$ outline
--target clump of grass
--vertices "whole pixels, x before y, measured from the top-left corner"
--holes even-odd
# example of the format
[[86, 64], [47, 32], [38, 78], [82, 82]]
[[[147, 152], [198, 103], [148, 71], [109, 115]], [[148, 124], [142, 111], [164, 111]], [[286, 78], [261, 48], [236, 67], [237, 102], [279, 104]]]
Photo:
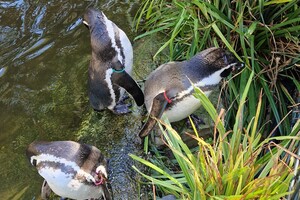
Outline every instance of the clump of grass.
[[[247, 68], [240, 76], [229, 82], [226, 88], [226, 101], [223, 102], [226, 108], [238, 108], [237, 102], [251, 72], [255, 72], [255, 82], [249, 90], [248, 104], [244, 111], [249, 113], [244, 120], [250, 121], [254, 116], [259, 92], [263, 90], [262, 102], [263, 106], [261, 111], [263, 118], [259, 120], [258, 126], [262, 129], [266, 137], [271, 133], [277, 131], [281, 136], [291, 132], [290, 115], [290, 110], [296, 103], [293, 98], [294, 91], [300, 90], [299, 84], [300, 76], [299, 68], [300, 64], [300, 9], [298, 1], [294, 0], [274, 1], [239, 1], [200, 0], [185, 1], [145, 0], [136, 18], [136, 26], [144, 31], [136, 39], [155, 33], [163, 34], [167, 40], [157, 52], [154, 57], [161, 53], [164, 49], [168, 49], [170, 60], [180, 60], [189, 58], [201, 50], [213, 46], [220, 46], [228, 49], [236, 55], [238, 59], [246, 63]], [[235, 114], [235, 109], [227, 109], [226, 121], [230, 125], [234, 124]]]
[[[174, 164], [167, 164], [160, 162], [160, 158], [155, 159], [151, 162], [134, 155], [130, 156], [153, 170], [152, 175], [147, 175], [135, 167], [136, 170], [149, 180], [148, 184], [152, 184], [160, 188], [158, 189], [166, 194], [172, 194], [181, 199], [260, 199], [279, 199], [291, 193], [292, 192], [288, 192], [289, 184], [293, 177], [293, 165], [296, 159], [300, 159], [296, 154], [292, 153], [291, 149], [299, 143], [300, 119], [296, 124], [289, 136], [281, 136], [269, 138], [261, 140], [261, 134], [258, 128], [258, 121], [262, 104], [262, 95], [260, 94], [255, 116], [248, 125], [242, 122], [244, 115], [242, 111], [245, 105], [245, 101], [248, 95], [254, 73], [253, 72], [250, 76], [240, 101], [235, 124], [233, 130], [226, 130], [223, 122], [214, 107], [206, 96], [199, 88], [195, 88], [195, 97], [199, 99], [212, 119], [215, 123], [215, 133], [214, 141], [211, 145], [199, 137], [196, 128], [194, 126], [195, 135], [189, 135], [198, 141], [198, 147], [191, 151], [186, 144], [182, 141], [181, 137], [171, 126], [166, 119], [160, 120], [160, 125], [166, 144], [171, 150], [176, 160], [168, 161]], [[281, 142], [277, 144], [271, 141], [276, 140]], [[169, 167], [178, 165], [178, 167], [173, 169]], [[241, 122], [244, 128], [240, 129]], [[166, 131], [161, 125], [165, 125]]]
[[213, 46], [217, 46], [226, 48], [235, 54], [237, 58], [246, 64], [246, 69], [238, 76], [230, 78], [225, 83], [222, 89], [223, 103], [226, 110], [219, 116], [213, 107], [202, 94], [199, 89], [195, 89], [197, 97], [215, 122], [216, 126], [213, 140], [211, 144], [198, 137], [196, 128], [194, 138], [199, 144], [195, 151], [190, 150], [182, 141], [179, 134], [164, 120], [160, 122], [167, 127], [163, 132], [166, 142], [172, 151], [176, 159], [170, 161], [172, 168], [160, 160], [163, 156], [154, 148], [155, 157], [150, 162], [132, 155], [133, 158], [142, 162], [153, 170], [153, 175], [143, 175], [165, 193], [171, 193], [184, 199], [278, 199], [290, 193], [288, 188], [293, 176], [295, 159], [300, 159], [296, 154], [298, 146], [300, 123], [298, 119], [291, 123], [292, 110], [300, 105], [294, 98], [300, 90], [300, 36], [300, 6], [297, 0], [243, 1], [217, 0], [168, 1], [164, 0], [144, 0], [136, 19], [136, 25], [142, 32], [136, 39], [157, 33], [165, 36], [165, 41], [154, 57], [166, 50], [169, 54], [169, 60], [180, 60], [187, 59], [203, 49]]

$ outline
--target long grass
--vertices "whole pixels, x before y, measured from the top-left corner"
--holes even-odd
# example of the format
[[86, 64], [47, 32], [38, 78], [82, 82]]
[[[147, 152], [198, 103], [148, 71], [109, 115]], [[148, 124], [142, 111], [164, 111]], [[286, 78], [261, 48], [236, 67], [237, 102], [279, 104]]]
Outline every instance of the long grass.
[[[183, 60], [191, 57], [201, 50], [213, 46], [220, 46], [228, 49], [236, 55], [238, 59], [246, 63], [247, 69], [241, 75], [228, 83], [225, 106], [238, 108], [237, 102], [251, 72], [255, 72], [255, 82], [249, 90], [248, 102], [245, 112], [250, 112], [244, 120], [249, 121], [254, 117], [260, 90], [263, 90], [262, 102], [263, 106], [261, 111], [263, 118], [259, 120], [258, 126], [263, 129], [266, 138], [273, 130], [281, 135], [291, 132], [290, 116], [289, 109], [296, 104], [290, 90], [291, 86], [300, 90], [299, 84], [300, 74], [299, 70], [300, 62], [300, 10], [298, 1], [278, 0], [265, 1], [261, 0], [257, 1], [229, 1], [209, 0], [203, 1], [196, 0], [190, 1], [183, 1], [145, 0], [136, 19], [136, 27], [142, 27], [144, 32], [135, 39], [139, 39], [153, 33], [165, 34], [166, 41], [153, 57], [155, 57], [165, 49], [169, 50], [169, 60]], [[230, 124], [234, 124], [235, 114], [235, 109], [229, 109], [226, 116]]]
[[[261, 134], [257, 129], [253, 130], [257, 125], [262, 98], [259, 99], [259, 107], [257, 107], [257, 115], [248, 126], [243, 129], [238, 128], [231, 130], [229, 135], [220, 117], [209, 100], [199, 88], [195, 88], [195, 97], [200, 100], [210, 116], [215, 122], [215, 126], [218, 131], [219, 136], [215, 138], [213, 144], [208, 143], [198, 136], [196, 128], [194, 126], [195, 135], [188, 135], [198, 141], [197, 150], [190, 150], [187, 145], [183, 142], [180, 135], [172, 128], [167, 119], [159, 120], [166, 128], [161, 127], [166, 144], [171, 150], [175, 158], [169, 165], [162, 162], [158, 161], [160, 156], [151, 162], [131, 154], [132, 158], [144, 164], [153, 170], [152, 175], [147, 175], [135, 167], [136, 170], [149, 180], [149, 184], [154, 184], [165, 194], [172, 194], [181, 199], [193, 199], [197, 200], [214, 199], [279, 199], [293, 192], [288, 192], [289, 184], [293, 177], [293, 165], [296, 159], [300, 158], [289, 150], [299, 143], [300, 126], [298, 121], [289, 136], [279, 136], [260, 140]], [[252, 80], [251, 76], [245, 88], [240, 104], [239, 110], [243, 109], [245, 99], [249, 90]], [[170, 170], [171, 165], [178, 165], [181, 170]], [[237, 119], [235, 127], [239, 126], [240, 121]], [[239, 112], [237, 118], [241, 118], [242, 112]], [[280, 143], [269, 142], [276, 139]], [[267, 151], [266, 153], [262, 154], [263, 151]]]
[[278, 199], [294, 191], [294, 187], [287, 189], [293, 177], [293, 171], [297, 172], [299, 168], [293, 169], [295, 162], [299, 157], [297, 153], [300, 126], [299, 117], [292, 121], [292, 110], [300, 106], [295, 97], [300, 92], [300, 6], [298, 0], [238, 0], [234, 1], [226, 0], [194, 0], [188, 1], [144, 0], [136, 17], [136, 29], [141, 31], [136, 40], [152, 34], [159, 34], [164, 36], [165, 40], [153, 58], [165, 51], [169, 53], [167, 60], [183, 60], [191, 57], [201, 50], [213, 46], [223, 47], [231, 51], [238, 59], [246, 64], [246, 68], [239, 76], [231, 77], [226, 81], [222, 90], [222, 103], [225, 109], [219, 114], [199, 89], [195, 89], [195, 94], [215, 122], [215, 132], [212, 144], [202, 140], [195, 128], [193, 137], [199, 144], [195, 151], [190, 150], [182, 141], [179, 134], [164, 120], [160, 121], [167, 129], [163, 131], [166, 142], [176, 158], [171, 161], [153, 147], [154, 158], [147, 161], [132, 155], [134, 159], [139, 160], [153, 170], [151, 175], [143, 175], [150, 180], [149, 184], [155, 184], [165, 194], [170, 193], [181, 199]]

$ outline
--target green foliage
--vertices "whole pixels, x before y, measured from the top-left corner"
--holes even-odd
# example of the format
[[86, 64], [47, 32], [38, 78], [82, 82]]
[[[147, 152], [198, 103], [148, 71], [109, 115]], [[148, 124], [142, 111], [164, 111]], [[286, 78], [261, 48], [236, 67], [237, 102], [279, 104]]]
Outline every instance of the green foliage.
[[[223, 1], [215, 0], [211, 1], [203, 0], [181, 1], [145, 0], [136, 18], [136, 27], [142, 27], [144, 32], [135, 39], [138, 39], [154, 33], [160, 33], [165, 35], [167, 40], [157, 52], [154, 57], [168, 48], [171, 60], [180, 60], [189, 58], [201, 50], [213, 46], [220, 46], [228, 49], [235, 54], [237, 58], [245, 63], [247, 67], [241, 75], [228, 83], [225, 107], [237, 108], [239, 99], [251, 72], [255, 72], [255, 84], [251, 85], [244, 112], [249, 112], [244, 120], [248, 122], [254, 117], [260, 92], [263, 89], [262, 102], [263, 106], [261, 112], [262, 119], [258, 119], [258, 125], [264, 133], [266, 138], [278, 123], [278, 130], [281, 135], [291, 132], [291, 125], [288, 118], [283, 118], [289, 114], [289, 108], [295, 104], [290, 89], [299, 84], [300, 74], [299, 70], [300, 56], [299, 42], [300, 28], [300, 8], [297, 0], [265, 1]], [[229, 109], [226, 117], [229, 125], [233, 126], [236, 113], [234, 109]], [[286, 105], [279, 108], [278, 105]]]
[[144, 0], [136, 19], [136, 28], [142, 31], [136, 40], [152, 34], [157, 33], [165, 36], [165, 41], [154, 56], [155, 59], [165, 49], [169, 54], [169, 60], [180, 60], [187, 59], [204, 49], [213, 46], [218, 46], [228, 49], [241, 61], [245, 63], [246, 67], [240, 75], [229, 78], [223, 89], [223, 105], [227, 109], [219, 114], [199, 89], [195, 87], [195, 94], [215, 123], [215, 130], [213, 142], [209, 143], [199, 137], [196, 128], [194, 128], [195, 136], [190, 135], [198, 142], [198, 147], [194, 150], [189, 149], [182, 141], [180, 136], [170, 125], [166, 119], [158, 121], [166, 127], [166, 131], [162, 130], [165, 139], [168, 146], [174, 154], [175, 159], [170, 161], [154, 148], [155, 157], [149, 161], [130, 155], [152, 169], [152, 175], [147, 175], [140, 171], [148, 180], [166, 194], [172, 193], [178, 198], [187, 199], [279, 199], [289, 193], [288, 187], [293, 175], [293, 170], [295, 158], [299, 159], [295, 153], [298, 145], [300, 122], [291, 123], [291, 110], [298, 105], [294, 98], [300, 90], [300, 74], [299, 70], [300, 62], [300, 9], [298, 0], [262, 0], [256, 1], [248, 0], [242, 1], [198, 0], [184, 1]]
[[[242, 130], [239, 127], [244, 114], [240, 112], [244, 106], [245, 99], [249, 93], [249, 89], [252, 83], [253, 73], [252, 73], [246, 85], [239, 105], [236, 122], [233, 130], [226, 131], [224, 124], [217, 112], [209, 100], [199, 88], [195, 88], [195, 97], [199, 99], [212, 119], [215, 121], [215, 126], [218, 131], [219, 136], [215, 136], [214, 141], [211, 145], [199, 137], [196, 128], [194, 126], [195, 135], [188, 135], [198, 141], [198, 147], [194, 150], [190, 150], [186, 144], [182, 141], [181, 137], [171, 126], [166, 118], [159, 120], [161, 129], [167, 145], [171, 150], [176, 160], [171, 160], [172, 164], [166, 164], [160, 161], [160, 156], [150, 162], [135, 155], [129, 155], [134, 159], [142, 163], [150, 168], [154, 171], [151, 176], [145, 174], [135, 167], [134, 168], [153, 184], [166, 194], [170, 193], [181, 199], [193, 199], [197, 200], [214, 199], [278, 199], [288, 194], [289, 183], [293, 177], [293, 167], [295, 155], [288, 150], [299, 143], [300, 120], [295, 126], [289, 136], [280, 136], [261, 140], [261, 133], [256, 129], [260, 112], [262, 97], [259, 98], [259, 105], [256, 111], [256, 115], [253, 119], [251, 124], [242, 124]], [[171, 170], [170, 166], [178, 165], [181, 170]], [[281, 141], [276, 145], [272, 140]], [[165, 125], [166, 131], [161, 125]], [[294, 156], [291, 160], [290, 156]]]

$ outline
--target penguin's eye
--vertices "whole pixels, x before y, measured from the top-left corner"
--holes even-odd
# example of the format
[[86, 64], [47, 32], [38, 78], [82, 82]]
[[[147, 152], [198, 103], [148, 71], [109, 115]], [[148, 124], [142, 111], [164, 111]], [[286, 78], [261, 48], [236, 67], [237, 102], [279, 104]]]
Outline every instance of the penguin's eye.
[[35, 168], [37, 164], [37, 160], [35, 159], [32, 160], [32, 164]]

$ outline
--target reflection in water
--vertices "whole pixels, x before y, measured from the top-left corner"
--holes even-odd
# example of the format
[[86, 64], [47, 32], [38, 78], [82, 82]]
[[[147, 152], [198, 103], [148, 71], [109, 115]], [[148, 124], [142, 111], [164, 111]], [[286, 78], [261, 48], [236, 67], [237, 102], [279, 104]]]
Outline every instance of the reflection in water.
[[[121, 153], [112, 147], [120, 148], [125, 153], [116, 157], [123, 163], [122, 157], [131, 151], [130, 145], [124, 148], [125, 143], [132, 139], [130, 135], [127, 140], [123, 135], [133, 131], [129, 127], [136, 129], [140, 126], [134, 120], [141, 120], [136, 116], [116, 117], [106, 112], [98, 114], [92, 111], [88, 102], [86, 89], [87, 75], [87, 69], [90, 54], [89, 35], [87, 30], [81, 23], [81, 17], [87, 7], [92, 6], [100, 8], [126, 32], [130, 32], [130, 26], [126, 26], [129, 22], [136, 4], [132, 2], [120, 3], [113, 1], [99, 2], [87, 1], [36, 1], [4, 1], [0, 1], [0, 105], [1, 109], [0, 116], [0, 193], [1, 199], [29, 199], [38, 198], [42, 179], [30, 165], [25, 156], [24, 151], [29, 143], [35, 140], [80, 140], [96, 146], [110, 157]], [[109, 123], [113, 120], [115, 124], [119, 123], [122, 128], [115, 127], [112, 131]], [[102, 135], [95, 131], [100, 124], [106, 129], [101, 130]], [[124, 165], [119, 164], [121, 169], [114, 174], [126, 172]], [[102, 119], [106, 114], [109, 120]], [[89, 124], [87, 128], [83, 127], [85, 123]]]
[[7, 68], [5, 67], [1, 68], [0, 69], [0, 77], [3, 76]]
[[55, 42], [49, 42], [50, 40], [50, 38], [42, 38], [39, 40], [35, 42], [37, 43], [34, 44], [26, 50], [21, 52], [17, 55], [16, 56], [13, 60], [13, 61], [20, 58], [20, 57], [28, 55], [29, 56], [25, 59], [28, 60], [32, 59], [40, 55], [50, 48], [54, 43]]

